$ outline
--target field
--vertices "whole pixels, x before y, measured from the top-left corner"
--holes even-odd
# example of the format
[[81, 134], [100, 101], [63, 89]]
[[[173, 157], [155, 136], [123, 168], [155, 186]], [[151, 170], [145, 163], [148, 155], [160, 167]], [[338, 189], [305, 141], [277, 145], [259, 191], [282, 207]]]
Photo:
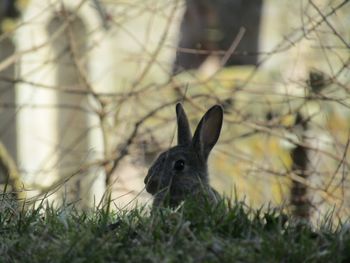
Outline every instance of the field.
[[200, 211], [189, 202], [187, 206], [174, 210], [163, 209], [150, 215], [148, 207], [141, 207], [126, 211], [111, 212], [109, 206], [87, 212], [82, 212], [75, 209], [73, 204], [66, 204], [59, 208], [48, 207], [44, 202], [26, 210], [18, 208], [3, 194], [0, 206], [0, 262], [299, 262], [350, 262], [350, 230], [348, 224], [339, 222], [337, 226], [333, 225], [331, 213], [316, 226], [296, 221], [279, 210], [267, 207], [256, 210], [251, 209], [241, 201], [220, 203], [217, 207], [207, 206]]

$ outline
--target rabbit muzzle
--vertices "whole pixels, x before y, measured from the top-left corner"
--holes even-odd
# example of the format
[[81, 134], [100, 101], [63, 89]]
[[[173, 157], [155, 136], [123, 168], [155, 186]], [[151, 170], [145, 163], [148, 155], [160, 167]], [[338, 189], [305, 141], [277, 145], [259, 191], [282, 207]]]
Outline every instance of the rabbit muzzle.
[[155, 178], [152, 174], [148, 173], [144, 180], [145, 186], [147, 192], [153, 195], [157, 193], [159, 189], [159, 181], [155, 179]]

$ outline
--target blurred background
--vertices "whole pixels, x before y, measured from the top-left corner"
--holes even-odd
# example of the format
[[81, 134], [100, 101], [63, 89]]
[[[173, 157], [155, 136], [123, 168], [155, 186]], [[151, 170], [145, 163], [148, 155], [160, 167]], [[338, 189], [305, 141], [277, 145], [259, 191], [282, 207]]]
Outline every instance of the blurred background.
[[222, 194], [243, 200], [256, 209], [263, 205], [284, 206], [287, 212], [304, 219], [316, 219], [330, 211], [338, 218], [349, 217], [350, 207], [349, 150], [350, 104], [350, 2], [345, 0], [139, 0], [0, 0], [0, 180], [1, 192], [13, 193], [17, 200], [29, 204], [44, 198], [55, 204], [74, 203], [83, 209], [96, 206], [111, 194], [115, 209], [130, 208], [137, 204], [151, 203], [151, 198], [144, 189], [143, 180], [149, 167], [158, 153], [176, 143], [175, 103], [182, 100], [193, 129], [207, 108], [216, 103], [222, 104], [225, 111], [223, 132], [217, 145], [212, 152], [209, 164], [211, 184]]

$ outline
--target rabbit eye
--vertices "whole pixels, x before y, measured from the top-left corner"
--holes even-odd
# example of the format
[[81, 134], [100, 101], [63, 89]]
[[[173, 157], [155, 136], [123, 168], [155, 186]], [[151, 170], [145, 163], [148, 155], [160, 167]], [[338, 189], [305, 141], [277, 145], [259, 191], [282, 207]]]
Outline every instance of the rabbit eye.
[[183, 160], [177, 160], [174, 164], [174, 169], [177, 171], [183, 171], [185, 166], [185, 161]]

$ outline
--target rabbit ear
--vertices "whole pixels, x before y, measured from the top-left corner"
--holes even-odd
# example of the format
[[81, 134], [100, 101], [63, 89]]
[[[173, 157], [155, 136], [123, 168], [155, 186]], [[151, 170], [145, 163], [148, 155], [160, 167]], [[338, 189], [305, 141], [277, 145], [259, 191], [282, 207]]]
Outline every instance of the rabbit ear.
[[207, 111], [201, 120], [196, 129], [192, 142], [194, 147], [206, 161], [208, 157], [211, 150], [216, 143], [219, 137], [221, 130], [223, 119], [223, 108], [219, 105], [215, 105]]
[[182, 103], [177, 103], [176, 108], [177, 119], [178, 131], [178, 144], [181, 145], [187, 145], [191, 144], [192, 138], [192, 134], [190, 128], [190, 127], [186, 114], [181, 104]]

